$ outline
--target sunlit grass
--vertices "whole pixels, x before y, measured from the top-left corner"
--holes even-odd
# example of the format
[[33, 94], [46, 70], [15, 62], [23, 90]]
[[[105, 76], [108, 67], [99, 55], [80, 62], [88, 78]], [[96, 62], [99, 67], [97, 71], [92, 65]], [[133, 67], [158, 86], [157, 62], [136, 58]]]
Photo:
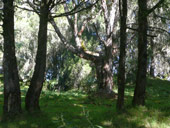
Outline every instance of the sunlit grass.
[[[92, 97], [88, 97], [86, 93], [79, 91], [72, 90], [67, 92], [52, 92], [45, 90], [43, 90], [40, 101], [41, 112], [36, 112], [32, 114], [27, 113], [23, 108], [23, 113], [15, 119], [7, 122], [1, 122], [0, 128], [170, 128], [170, 81], [165, 81], [158, 79], [149, 79], [148, 81], [146, 97], [146, 106], [132, 107], [131, 102], [133, 94], [134, 86], [130, 85], [126, 86], [125, 99], [125, 105], [126, 109], [125, 112], [120, 113], [116, 112], [116, 99], [108, 99], [100, 97], [101, 98]], [[21, 86], [22, 98], [22, 105], [24, 109], [24, 99], [26, 91], [28, 87]], [[2, 108], [3, 102], [3, 96], [1, 92], [0, 94], [0, 108]], [[2, 109], [0, 109], [0, 120], [2, 117]], [[3, 91], [1, 85], [0, 92]]]

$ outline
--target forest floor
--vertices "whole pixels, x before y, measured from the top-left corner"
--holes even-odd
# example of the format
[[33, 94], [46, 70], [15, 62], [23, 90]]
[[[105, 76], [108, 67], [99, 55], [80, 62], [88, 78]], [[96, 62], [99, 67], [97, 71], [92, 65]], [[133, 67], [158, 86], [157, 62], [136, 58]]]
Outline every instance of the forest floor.
[[[85, 93], [77, 91], [70, 91], [61, 93], [57, 92], [43, 91], [40, 100], [41, 112], [36, 112], [31, 114], [27, 113], [24, 109], [24, 99], [26, 91], [26, 87], [21, 86], [22, 92], [22, 103], [23, 110], [22, 114], [15, 119], [8, 121], [4, 122], [0, 122], [0, 128], [170, 128], [170, 82], [158, 79], [149, 79], [147, 85], [146, 102], [146, 106], [132, 107], [131, 103], [133, 94], [134, 86], [132, 85], [127, 85], [125, 95], [125, 106], [126, 110], [121, 113], [116, 112], [116, 99], [109, 99], [92, 97], [88, 97]], [[2, 117], [3, 96], [2, 93], [2, 85], [0, 85], [0, 121]]]

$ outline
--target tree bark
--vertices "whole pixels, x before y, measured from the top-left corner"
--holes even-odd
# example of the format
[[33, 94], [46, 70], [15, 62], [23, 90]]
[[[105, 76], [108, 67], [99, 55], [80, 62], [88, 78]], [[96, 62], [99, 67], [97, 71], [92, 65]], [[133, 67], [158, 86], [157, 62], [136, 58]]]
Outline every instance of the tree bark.
[[4, 0], [4, 7], [3, 11], [4, 15], [3, 22], [3, 28], [4, 46], [4, 61], [3, 65], [4, 71], [4, 103], [3, 110], [4, 114], [14, 115], [20, 113], [21, 111], [21, 97], [18, 72], [17, 66], [17, 62], [15, 54], [15, 46], [14, 27], [14, 11], [13, 0]]
[[102, 60], [95, 62], [96, 73], [97, 83], [98, 87], [97, 85], [98, 89], [98, 90], [103, 89], [104, 78], [103, 69], [103, 60]]
[[109, 57], [104, 56], [106, 57], [102, 59], [101, 59], [96, 62], [95, 63], [96, 70], [97, 86], [97, 92], [105, 94], [113, 94], [113, 89], [112, 91], [113, 85], [113, 77], [112, 73], [113, 75], [112, 70], [112, 56], [111, 58]]
[[[104, 89], [106, 92], [106, 93], [110, 94], [114, 92], [112, 91], [113, 85], [113, 71], [112, 73], [113, 69], [112, 71], [113, 66], [113, 62], [112, 49], [112, 44], [111, 42], [110, 45], [106, 47], [104, 61], [103, 69], [104, 75], [103, 73], [104, 78], [104, 82], [103, 83]], [[112, 42], [112, 38], [111, 41]]]
[[154, 43], [152, 38], [150, 39], [151, 51], [151, 58], [150, 71], [150, 76], [153, 77], [154, 77]]
[[26, 110], [30, 111], [39, 110], [40, 108], [39, 103], [39, 99], [43, 85], [43, 84], [45, 77], [46, 59], [47, 41], [47, 32], [48, 20], [48, 16], [49, 10], [47, 5], [46, 0], [42, 0], [40, 11], [40, 21], [38, 37], [38, 46], [36, 58], [36, 63], [32, 79], [31, 80], [30, 86], [26, 95], [25, 104], [25, 106]]
[[123, 108], [124, 104], [124, 97], [125, 81], [125, 62], [126, 50], [125, 52], [126, 46], [126, 27], [127, 11], [127, 0], [120, 0], [119, 4], [120, 18], [120, 50], [119, 61], [118, 78], [118, 96], [117, 105], [117, 109], [120, 110]]
[[145, 94], [146, 82], [147, 64], [147, 14], [147, 0], [138, 0], [139, 11], [138, 12], [138, 44], [138, 66], [137, 73], [136, 84], [134, 93], [133, 102], [132, 100], [133, 105], [144, 105], [145, 103]]

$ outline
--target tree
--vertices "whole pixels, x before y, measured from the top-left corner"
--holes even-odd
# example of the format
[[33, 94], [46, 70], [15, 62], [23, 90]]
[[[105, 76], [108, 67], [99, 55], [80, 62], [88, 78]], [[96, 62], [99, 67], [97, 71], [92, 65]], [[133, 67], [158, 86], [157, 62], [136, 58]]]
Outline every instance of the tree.
[[118, 96], [117, 105], [117, 109], [120, 110], [123, 108], [124, 102], [124, 97], [125, 81], [125, 62], [126, 50], [125, 52], [126, 46], [126, 26], [127, 10], [127, 0], [119, 0], [119, 5], [120, 21], [120, 50], [119, 61], [118, 78]]
[[[115, 2], [111, 2], [107, 3], [105, 0], [101, 0], [101, 7], [103, 11], [105, 26], [105, 37], [104, 41], [100, 35], [99, 35], [95, 25], [95, 27], [96, 33], [100, 42], [102, 42], [103, 47], [104, 47], [102, 52], [101, 53], [89, 51], [89, 50], [84, 48], [82, 44], [83, 39], [82, 38], [82, 34], [88, 22], [92, 19], [94, 18], [90, 17], [89, 17], [84, 20], [82, 25], [79, 30], [78, 25], [78, 13], [75, 13], [74, 18], [67, 16], [68, 22], [69, 23], [72, 30], [76, 46], [71, 45], [60, 31], [60, 29], [59, 28], [52, 17], [50, 21], [60, 39], [68, 50], [69, 50], [73, 53], [82, 58], [89, 60], [95, 64], [96, 69], [96, 73], [98, 84], [98, 91], [103, 93], [111, 94], [113, 93], [112, 89], [113, 85], [113, 75], [112, 71], [113, 63], [113, 50], [114, 36], [116, 29], [115, 29], [117, 18], [117, 10], [118, 0], [113, 1]], [[65, 7], [66, 12], [69, 12], [66, 4]]]
[[40, 5], [40, 20], [39, 24], [38, 41], [38, 46], [36, 58], [36, 63], [33, 75], [28, 91], [26, 95], [25, 102], [25, 106], [26, 110], [30, 111], [39, 110], [40, 108], [39, 103], [39, 99], [43, 85], [44, 80], [45, 78], [46, 60], [47, 41], [47, 30], [48, 22], [49, 8], [50, 2], [45, 1], [47, 0], [43, 0], [39, 3]]
[[4, 114], [11, 114], [9, 115], [17, 114], [21, 112], [21, 97], [18, 72], [17, 65], [17, 63], [15, 53], [15, 45], [14, 26], [14, 1], [12, 0], [4, 0], [3, 16], [3, 28], [4, 46], [4, 61], [3, 65], [4, 71], [4, 105], [3, 110]]
[[[44, 0], [40, 1], [31, 1], [33, 2], [28, 1], [28, 3], [33, 10], [30, 11], [32, 11], [36, 12], [40, 17], [40, 21], [38, 37], [38, 46], [36, 58], [36, 63], [32, 79], [31, 80], [30, 86], [26, 95], [25, 102], [25, 106], [26, 110], [30, 111], [39, 110], [40, 108], [39, 103], [39, 99], [43, 85], [44, 80], [45, 78], [46, 60], [47, 41], [47, 29], [49, 14], [52, 9], [56, 6], [63, 3], [62, 1], [48, 0], [50, 1]], [[29, 10], [30, 12], [29, 8], [25, 10]]]
[[147, 24], [147, 17], [145, 13], [147, 12], [147, 0], [138, 0], [139, 11], [138, 12], [138, 68], [136, 81], [136, 85], [134, 94], [133, 103], [134, 104], [144, 105], [145, 103], [145, 94], [146, 82], [147, 58]]
[[164, 0], [160, 0], [153, 8], [149, 9], [147, 9], [147, 0], [138, 0], [138, 4], [139, 8], [138, 13], [138, 66], [137, 71], [136, 84], [134, 93], [133, 102], [132, 100], [133, 105], [143, 105], [145, 104], [145, 100], [146, 82], [147, 64], [147, 35], [148, 25], [147, 16], [151, 13], [157, 8], [164, 2]]

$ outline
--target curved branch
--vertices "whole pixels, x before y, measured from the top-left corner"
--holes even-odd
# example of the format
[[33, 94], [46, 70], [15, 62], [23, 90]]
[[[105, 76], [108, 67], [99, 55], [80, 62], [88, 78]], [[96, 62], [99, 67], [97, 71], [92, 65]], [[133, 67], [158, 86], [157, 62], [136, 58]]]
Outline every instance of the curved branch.
[[50, 22], [54, 29], [57, 34], [64, 45], [68, 50], [80, 57], [88, 60], [95, 61], [101, 58], [99, 54], [98, 53], [94, 53], [89, 51], [85, 51], [81, 48], [75, 48], [73, 45], [69, 44], [69, 43], [64, 36], [63, 36], [55, 22], [54, 19], [52, 19], [48, 22]]

